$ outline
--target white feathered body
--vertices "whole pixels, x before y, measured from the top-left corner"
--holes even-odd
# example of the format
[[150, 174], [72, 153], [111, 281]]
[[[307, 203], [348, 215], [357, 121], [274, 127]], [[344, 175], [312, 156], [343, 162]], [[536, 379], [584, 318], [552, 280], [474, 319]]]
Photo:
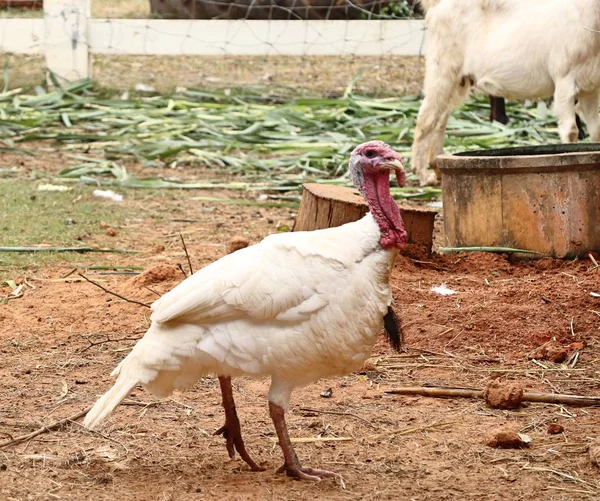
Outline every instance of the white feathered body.
[[371, 352], [391, 300], [389, 278], [397, 250], [381, 248], [380, 230], [372, 216], [368, 213], [362, 220], [331, 229], [271, 235], [259, 243], [226, 256], [200, 270], [152, 304], [151, 328], [112, 374], [119, 375], [116, 385], [95, 405], [83, 424], [92, 428], [121, 401], [138, 382], [158, 396], [166, 396], [174, 390], [189, 387], [204, 375], [272, 377], [270, 398], [285, 408], [292, 389], [324, 377], [346, 374], [358, 368]]

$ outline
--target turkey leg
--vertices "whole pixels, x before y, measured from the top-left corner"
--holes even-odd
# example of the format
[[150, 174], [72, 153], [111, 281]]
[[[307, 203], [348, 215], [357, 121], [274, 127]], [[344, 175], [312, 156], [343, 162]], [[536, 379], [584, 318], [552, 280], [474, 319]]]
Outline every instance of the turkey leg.
[[264, 471], [264, 469], [255, 463], [246, 450], [242, 437], [239, 419], [238, 418], [232, 391], [231, 378], [224, 376], [219, 376], [219, 381], [222, 394], [222, 401], [225, 413], [225, 424], [216, 431], [213, 435], [222, 435], [226, 440], [226, 448], [231, 459], [235, 458], [235, 449], [239, 453], [240, 457], [249, 465], [252, 471]]
[[289, 437], [285, 420], [285, 413], [282, 407], [269, 401], [269, 411], [275, 427], [278, 438], [284, 457], [285, 463], [276, 471], [279, 473], [285, 471], [288, 476], [300, 479], [308, 480], [319, 481], [324, 477], [336, 477], [339, 475], [330, 471], [311, 468], [302, 466], [294, 450], [293, 446]]

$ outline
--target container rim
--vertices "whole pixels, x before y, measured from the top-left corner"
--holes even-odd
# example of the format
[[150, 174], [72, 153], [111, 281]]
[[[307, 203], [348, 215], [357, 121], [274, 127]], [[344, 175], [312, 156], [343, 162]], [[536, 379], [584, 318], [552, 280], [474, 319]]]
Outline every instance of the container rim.
[[465, 151], [452, 154], [443, 154], [435, 158], [435, 165], [442, 171], [501, 171], [513, 173], [555, 172], [569, 170], [573, 171], [590, 170], [600, 170], [600, 143], [585, 143], [583, 144], [558, 144], [482, 150]]
[[562, 143], [558, 144], [552, 144], [512, 147], [493, 149], [465, 151], [454, 153], [453, 156], [466, 157], [486, 157], [527, 156], [552, 155], [578, 153], [600, 153], [600, 143], [587, 143], [569, 144]]

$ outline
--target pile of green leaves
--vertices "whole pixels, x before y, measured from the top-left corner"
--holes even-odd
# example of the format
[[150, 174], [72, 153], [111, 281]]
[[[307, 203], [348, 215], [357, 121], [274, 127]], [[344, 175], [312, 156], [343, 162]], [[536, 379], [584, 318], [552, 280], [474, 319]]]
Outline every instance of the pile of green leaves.
[[[224, 174], [236, 176], [240, 190], [255, 186], [274, 191], [296, 190], [304, 182], [317, 180], [322, 182], [347, 183], [346, 170], [349, 153], [356, 145], [367, 140], [379, 139], [387, 142], [409, 159], [415, 121], [421, 101], [414, 97], [375, 98], [354, 94], [351, 87], [340, 97], [291, 96], [264, 89], [252, 89], [215, 91], [187, 90], [172, 96], [115, 96], [97, 90], [87, 81], [49, 92], [38, 86], [35, 96], [18, 89], [0, 93], [0, 150], [37, 155], [27, 143], [44, 140], [69, 153], [73, 163], [61, 173], [64, 177], [83, 181], [143, 188], [215, 186], [212, 182], [189, 185], [171, 179], [135, 179], [128, 175], [125, 165], [128, 161], [139, 161], [148, 166], [166, 166], [175, 162], [192, 167], [202, 165], [212, 169], [216, 183]], [[489, 122], [489, 106], [486, 98], [471, 99], [452, 115], [447, 127], [446, 152], [557, 142], [556, 122], [544, 106], [532, 107], [508, 102], [507, 111], [511, 121], [508, 126]], [[394, 191], [399, 196], [432, 196], [440, 191], [410, 189]]]

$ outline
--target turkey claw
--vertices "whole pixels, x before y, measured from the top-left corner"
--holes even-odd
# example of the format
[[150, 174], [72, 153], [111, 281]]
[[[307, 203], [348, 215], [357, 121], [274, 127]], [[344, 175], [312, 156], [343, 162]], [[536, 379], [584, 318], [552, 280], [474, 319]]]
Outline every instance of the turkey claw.
[[321, 481], [323, 478], [332, 477], [339, 477], [340, 475], [331, 471], [312, 468], [308, 467], [304, 467], [299, 463], [292, 465], [284, 464], [276, 470], [276, 473], [281, 473], [285, 472], [287, 476], [301, 480]]
[[239, 429], [239, 423], [237, 423], [238, 430], [235, 430], [232, 434], [227, 422], [225, 424], [213, 433], [214, 436], [221, 435], [226, 439], [226, 447], [228, 454], [231, 459], [235, 459], [235, 452], [237, 451], [240, 456], [248, 465], [252, 471], [264, 471], [265, 469], [257, 464], [250, 456], [246, 450], [241, 436], [241, 432]]

